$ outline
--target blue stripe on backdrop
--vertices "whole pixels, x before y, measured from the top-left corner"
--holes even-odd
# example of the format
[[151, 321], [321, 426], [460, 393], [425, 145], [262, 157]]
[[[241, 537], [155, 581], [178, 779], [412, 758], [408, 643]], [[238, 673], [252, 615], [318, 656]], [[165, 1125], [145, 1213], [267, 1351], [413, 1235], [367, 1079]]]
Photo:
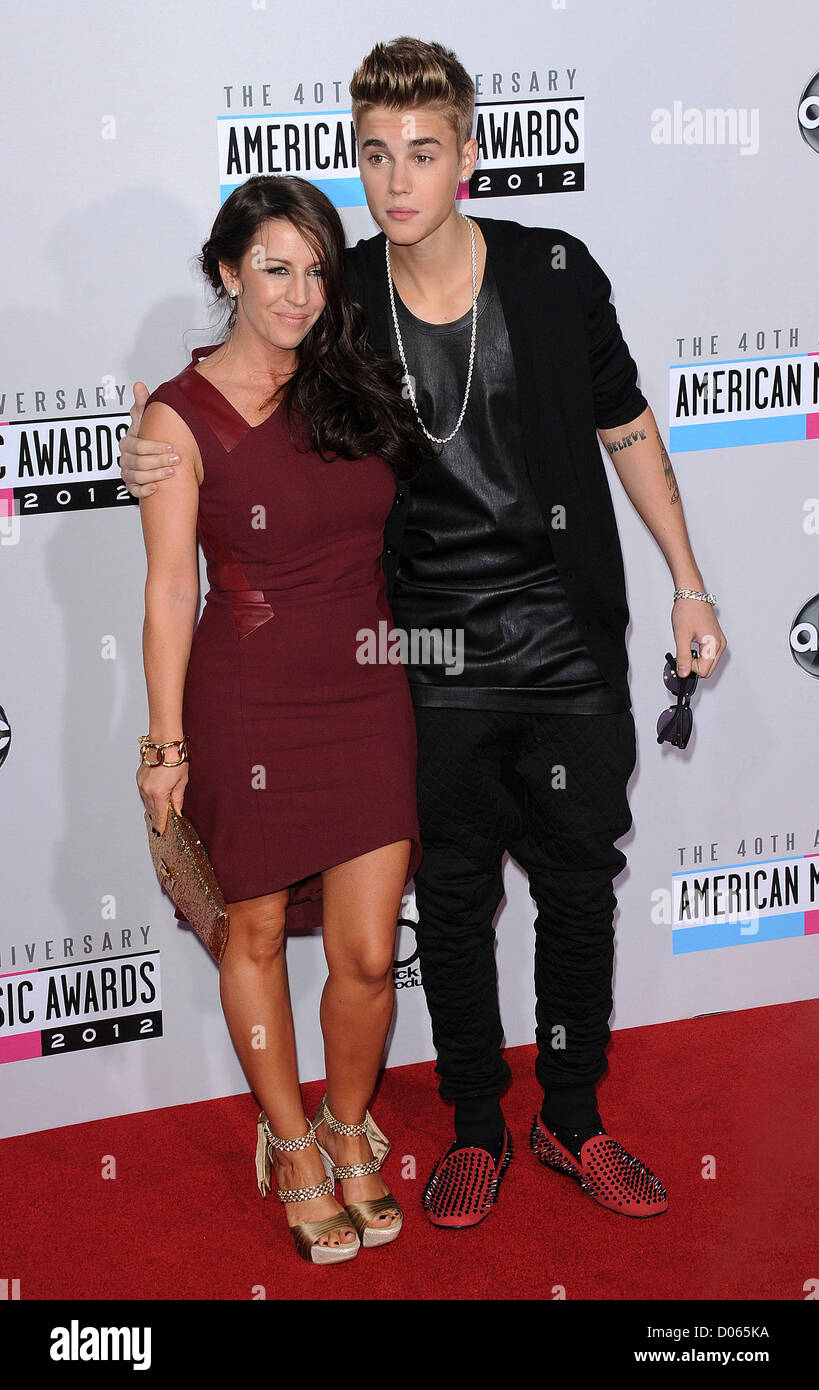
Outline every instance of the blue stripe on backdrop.
[[[716, 923], [693, 927], [676, 928], [673, 932], [673, 955], [724, 947], [794, 937], [804, 936], [804, 912], [797, 912], [768, 917], [758, 921], [757, 930], [752, 933], [747, 932], [747, 922]], [[746, 933], [741, 932], [744, 925]]]
[[[342, 208], [367, 205], [362, 182], [357, 176], [349, 179], [310, 179], [311, 183], [326, 195], [337, 208]], [[228, 197], [238, 185], [224, 185], [220, 186], [221, 203], [225, 202]]]
[[794, 415], [776, 418], [759, 418], [729, 422], [720, 422], [697, 425], [674, 426], [669, 429], [669, 449], [672, 454], [681, 452], [769, 443], [798, 441], [806, 438], [806, 415]]

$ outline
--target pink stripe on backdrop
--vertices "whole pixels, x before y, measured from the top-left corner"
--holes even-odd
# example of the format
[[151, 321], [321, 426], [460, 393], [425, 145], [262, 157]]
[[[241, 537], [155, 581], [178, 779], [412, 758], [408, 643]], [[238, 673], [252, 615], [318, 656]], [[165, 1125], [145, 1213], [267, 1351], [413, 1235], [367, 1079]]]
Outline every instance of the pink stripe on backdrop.
[[0, 516], [10, 517], [14, 515], [14, 499], [13, 490], [9, 489], [0, 489]]
[[813, 413], [806, 416], [806, 439], [819, 439], [819, 413]]
[[[806, 911], [804, 912], [804, 929], [805, 935], [814, 934], [819, 934], [819, 909]], [[815, 858], [819, 857], [816, 853], [804, 855], [805, 858]], [[819, 418], [814, 415], [814, 419]]]
[[0, 1063], [11, 1062], [42, 1056], [41, 1032], [34, 1032], [0, 1039]]

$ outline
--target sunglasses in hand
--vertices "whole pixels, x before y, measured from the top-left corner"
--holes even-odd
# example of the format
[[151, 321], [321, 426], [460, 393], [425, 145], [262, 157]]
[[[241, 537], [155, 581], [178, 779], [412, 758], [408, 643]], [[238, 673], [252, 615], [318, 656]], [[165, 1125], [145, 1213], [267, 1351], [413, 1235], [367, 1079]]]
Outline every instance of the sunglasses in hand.
[[[663, 711], [657, 722], [657, 743], [668, 742], [682, 750], [686, 747], [691, 735], [693, 724], [693, 716], [690, 706], [691, 697], [698, 683], [698, 675], [693, 671], [683, 678], [677, 673], [675, 657], [671, 653], [666, 653], [666, 663], [663, 673], [664, 684], [671, 694], [676, 696], [676, 704]], [[698, 654], [692, 647], [692, 656], [696, 658]]]

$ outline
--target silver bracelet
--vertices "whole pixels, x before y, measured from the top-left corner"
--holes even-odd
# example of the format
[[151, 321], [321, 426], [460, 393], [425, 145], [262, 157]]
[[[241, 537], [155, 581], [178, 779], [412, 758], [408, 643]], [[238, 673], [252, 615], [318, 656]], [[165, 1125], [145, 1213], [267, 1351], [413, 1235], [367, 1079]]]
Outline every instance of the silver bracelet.
[[674, 600], [681, 598], [692, 598], [707, 602], [712, 605], [716, 605], [716, 596], [710, 592], [706, 593], [689, 589], [676, 589], [674, 592]]

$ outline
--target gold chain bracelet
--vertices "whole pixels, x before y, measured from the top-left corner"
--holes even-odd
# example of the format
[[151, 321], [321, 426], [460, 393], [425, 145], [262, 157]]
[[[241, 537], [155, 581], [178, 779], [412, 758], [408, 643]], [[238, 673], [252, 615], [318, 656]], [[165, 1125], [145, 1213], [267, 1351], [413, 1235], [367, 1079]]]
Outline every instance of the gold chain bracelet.
[[[172, 740], [158, 744], [151, 741], [148, 734], [139, 737], [140, 757], [141, 762], [149, 767], [164, 766], [171, 767], [178, 766], [189, 761], [189, 752], [187, 740], [184, 736], [181, 740]], [[167, 761], [164, 750], [170, 747], [177, 748], [178, 754], [176, 761]], [[149, 749], [153, 749], [157, 754], [156, 760], [152, 761], [146, 756]]]

